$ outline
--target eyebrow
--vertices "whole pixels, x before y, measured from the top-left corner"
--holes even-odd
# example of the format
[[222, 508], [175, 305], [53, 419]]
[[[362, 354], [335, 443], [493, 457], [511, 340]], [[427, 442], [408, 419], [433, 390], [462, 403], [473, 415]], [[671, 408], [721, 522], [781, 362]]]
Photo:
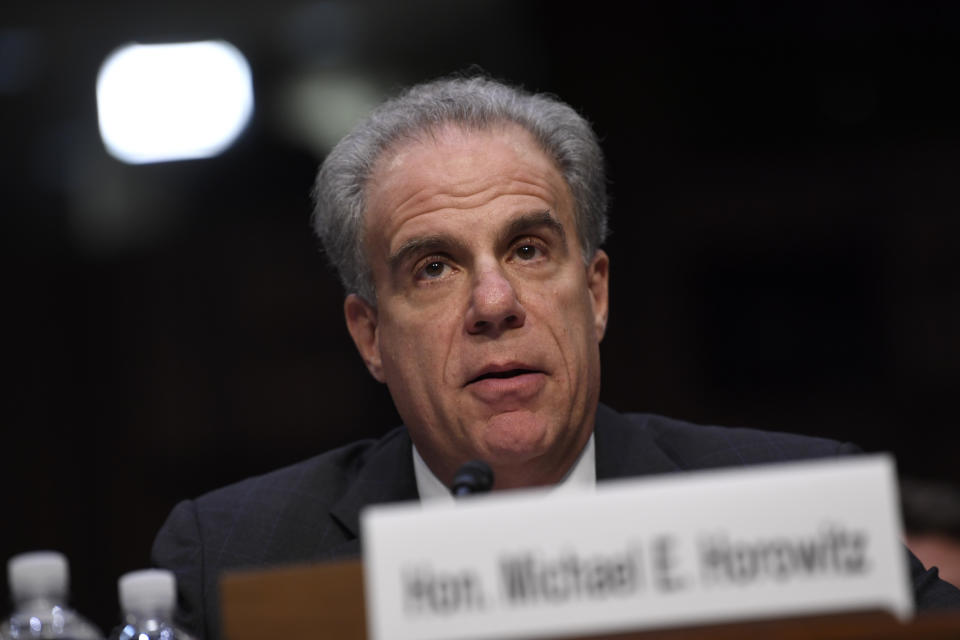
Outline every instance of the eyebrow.
[[[414, 255], [429, 253], [462, 250], [466, 249], [465, 243], [444, 233], [424, 236], [415, 237], [402, 244], [397, 250], [389, 255], [387, 259], [388, 266], [391, 271], [395, 270]], [[566, 233], [564, 227], [550, 211], [544, 210], [523, 214], [511, 221], [509, 225], [498, 235], [499, 244], [506, 244], [516, 236], [524, 234], [538, 228], [547, 228], [558, 235], [562, 243], [566, 243]]]
[[548, 210], [544, 210], [524, 214], [513, 220], [500, 235], [501, 244], [506, 244], [516, 236], [524, 234], [539, 228], [546, 228], [557, 234], [564, 245], [566, 242], [566, 233], [564, 227], [554, 215]]

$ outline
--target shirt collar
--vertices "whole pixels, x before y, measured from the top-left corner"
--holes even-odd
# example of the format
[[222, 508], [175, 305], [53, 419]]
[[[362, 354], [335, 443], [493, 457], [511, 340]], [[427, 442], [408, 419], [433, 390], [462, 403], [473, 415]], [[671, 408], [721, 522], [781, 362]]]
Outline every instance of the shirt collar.
[[[593, 490], [596, 485], [596, 466], [594, 436], [592, 434], [572, 467], [561, 481], [553, 488], [551, 492], [566, 492], [572, 490]], [[448, 487], [441, 482], [430, 469], [420, 455], [415, 445], [412, 445], [412, 452], [414, 471], [420, 500], [425, 503], [442, 504], [452, 504], [454, 499]]]

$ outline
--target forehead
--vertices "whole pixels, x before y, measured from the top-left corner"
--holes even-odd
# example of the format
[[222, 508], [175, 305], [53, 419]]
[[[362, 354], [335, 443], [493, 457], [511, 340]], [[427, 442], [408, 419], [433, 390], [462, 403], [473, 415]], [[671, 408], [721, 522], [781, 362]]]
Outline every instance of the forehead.
[[566, 223], [572, 223], [572, 200], [567, 184], [551, 158], [543, 151], [529, 132], [512, 122], [483, 129], [467, 129], [454, 125], [448, 125], [399, 144], [382, 155], [371, 173], [366, 192], [367, 207], [365, 225], [369, 250], [377, 239], [386, 240], [402, 227], [417, 226], [426, 218], [434, 222], [439, 214], [473, 211], [498, 204], [553, 210]]

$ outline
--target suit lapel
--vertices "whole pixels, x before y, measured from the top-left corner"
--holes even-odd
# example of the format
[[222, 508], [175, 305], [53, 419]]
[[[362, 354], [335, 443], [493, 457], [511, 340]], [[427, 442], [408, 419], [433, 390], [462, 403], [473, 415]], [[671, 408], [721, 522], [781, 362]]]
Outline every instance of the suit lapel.
[[628, 417], [618, 413], [601, 403], [598, 407], [595, 428], [596, 466], [598, 481], [638, 476], [676, 472], [682, 469], [663, 451], [646, 425], [645, 417], [637, 415]]
[[412, 444], [406, 429], [402, 427], [393, 431], [379, 441], [362, 467], [356, 480], [344, 496], [333, 505], [330, 514], [356, 539], [348, 541], [346, 545], [358, 552], [357, 540], [360, 528], [359, 519], [361, 510], [368, 505], [395, 502], [417, 500], [418, 496], [412, 460]]
[[[344, 496], [332, 506], [331, 514], [352, 538], [336, 548], [340, 552], [359, 552], [358, 540], [360, 528], [359, 519], [361, 510], [367, 505], [417, 500], [418, 496], [412, 460], [411, 441], [405, 428], [401, 427], [380, 440], [362, 467], [357, 479]], [[602, 404], [598, 407], [595, 428], [596, 463], [598, 481], [679, 471], [679, 467], [658, 445], [641, 417], [635, 416], [628, 418]]]

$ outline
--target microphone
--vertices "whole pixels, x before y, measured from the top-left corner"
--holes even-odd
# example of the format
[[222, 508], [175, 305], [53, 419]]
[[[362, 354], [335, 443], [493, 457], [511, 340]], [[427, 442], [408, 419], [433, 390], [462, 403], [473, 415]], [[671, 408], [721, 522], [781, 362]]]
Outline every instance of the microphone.
[[471, 460], [462, 465], [455, 474], [451, 488], [451, 492], [455, 497], [488, 492], [492, 488], [494, 480], [493, 472], [489, 465], [481, 460]]

